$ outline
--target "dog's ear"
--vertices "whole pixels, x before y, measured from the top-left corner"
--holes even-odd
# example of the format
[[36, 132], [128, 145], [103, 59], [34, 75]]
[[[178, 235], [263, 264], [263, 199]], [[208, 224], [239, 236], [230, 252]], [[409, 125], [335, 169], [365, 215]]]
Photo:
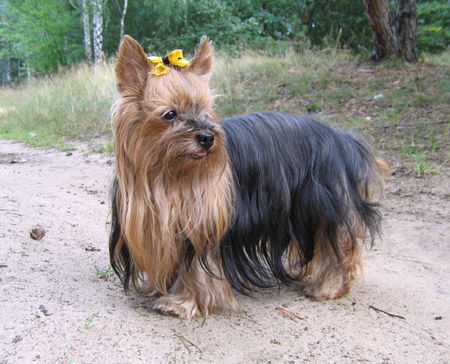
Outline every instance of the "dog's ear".
[[210, 40], [204, 35], [201, 39], [196, 51], [195, 57], [191, 61], [189, 66], [189, 70], [195, 73], [208, 79], [210, 75], [212, 66], [213, 58], [213, 48]]
[[144, 89], [148, 73], [151, 71], [151, 67], [149, 63], [148, 58], [143, 49], [137, 41], [128, 35], [125, 35], [119, 47], [118, 57], [115, 69], [117, 80], [117, 87], [119, 92], [130, 91], [134, 93], [141, 93]]

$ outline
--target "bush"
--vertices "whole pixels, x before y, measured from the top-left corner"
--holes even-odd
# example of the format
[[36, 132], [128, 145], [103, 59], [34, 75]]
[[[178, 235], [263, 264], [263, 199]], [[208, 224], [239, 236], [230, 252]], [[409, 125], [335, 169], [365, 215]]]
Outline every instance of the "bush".
[[437, 52], [445, 50], [449, 46], [450, 34], [450, 3], [446, 0], [434, 0], [432, 1], [422, 2], [417, 4], [418, 19], [419, 23], [417, 33], [417, 46], [419, 51], [424, 52]]

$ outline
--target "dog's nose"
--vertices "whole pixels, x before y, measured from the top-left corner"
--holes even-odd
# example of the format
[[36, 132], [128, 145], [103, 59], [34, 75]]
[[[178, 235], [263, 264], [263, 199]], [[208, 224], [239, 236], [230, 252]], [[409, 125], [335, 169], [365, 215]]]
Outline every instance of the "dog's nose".
[[214, 135], [208, 132], [203, 132], [201, 133], [196, 135], [197, 142], [198, 142], [200, 146], [201, 146], [206, 150], [210, 149], [212, 146], [214, 142]]

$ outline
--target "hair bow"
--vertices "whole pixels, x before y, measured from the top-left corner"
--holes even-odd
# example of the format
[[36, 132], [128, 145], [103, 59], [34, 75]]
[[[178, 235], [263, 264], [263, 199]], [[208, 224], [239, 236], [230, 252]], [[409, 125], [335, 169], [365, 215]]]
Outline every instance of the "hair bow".
[[183, 58], [183, 50], [177, 49], [168, 54], [164, 57], [149, 57], [149, 61], [155, 66], [155, 70], [151, 73], [158, 76], [167, 74], [169, 71], [168, 65], [178, 66], [179, 67], [183, 67], [187, 66], [190, 62]]

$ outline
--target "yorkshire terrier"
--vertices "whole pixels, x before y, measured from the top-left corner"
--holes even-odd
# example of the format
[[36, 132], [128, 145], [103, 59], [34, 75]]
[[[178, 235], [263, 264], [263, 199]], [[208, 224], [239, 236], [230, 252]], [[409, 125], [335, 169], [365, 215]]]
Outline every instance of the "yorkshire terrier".
[[219, 119], [214, 109], [214, 95], [209, 86], [213, 57], [212, 45], [206, 37], [202, 37], [192, 61], [185, 60], [179, 49], [164, 57], [147, 57], [142, 47], [131, 37], [125, 36], [120, 46], [115, 70], [119, 97], [113, 108], [113, 126], [115, 138], [116, 174], [112, 194], [112, 228], [110, 238], [110, 257], [112, 266], [126, 288], [157, 295], [152, 307], [158, 312], [188, 319], [218, 311], [239, 309], [232, 289], [245, 293], [254, 288], [297, 282], [305, 294], [319, 300], [338, 298], [346, 294], [361, 271], [360, 243], [370, 236], [371, 242], [379, 230], [380, 216], [376, 199], [382, 188], [381, 172], [386, 164], [380, 159], [375, 158], [365, 140], [357, 134], [337, 129], [306, 117], [276, 112], [264, 112]]

